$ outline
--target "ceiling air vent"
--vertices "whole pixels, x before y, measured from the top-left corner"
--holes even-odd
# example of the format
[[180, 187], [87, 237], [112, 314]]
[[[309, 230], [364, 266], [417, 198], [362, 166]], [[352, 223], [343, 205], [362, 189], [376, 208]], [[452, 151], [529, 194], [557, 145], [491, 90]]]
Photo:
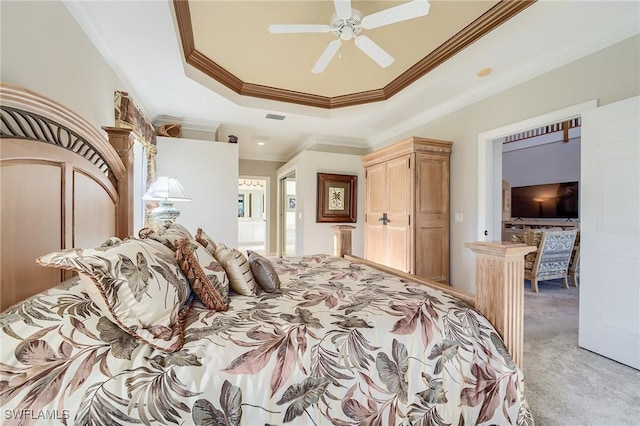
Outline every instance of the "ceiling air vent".
[[266, 114], [266, 116], [267, 119], [278, 120], [284, 120], [285, 118], [285, 116], [283, 115], [273, 114], [270, 113]]

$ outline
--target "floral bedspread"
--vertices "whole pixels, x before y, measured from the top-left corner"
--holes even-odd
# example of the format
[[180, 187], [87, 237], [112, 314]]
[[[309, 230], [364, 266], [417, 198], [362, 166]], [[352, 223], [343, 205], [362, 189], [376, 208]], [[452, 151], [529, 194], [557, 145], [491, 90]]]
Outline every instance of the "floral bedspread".
[[522, 377], [490, 323], [459, 300], [431, 289], [337, 257], [321, 255], [280, 259], [272, 259], [282, 282], [282, 293], [253, 296], [233, 295], [228, 312], [211, 312], [197, 302], [187, 319], [184, 348], [169, 355], [139, 342], [102, 317], [75, 278], [10, 308], [1, 315], [0, 405], [3, 424], [65, 424], [88, 425], [141, 424], [252, 425], [425, 425], [534, 424], [523, 396]]

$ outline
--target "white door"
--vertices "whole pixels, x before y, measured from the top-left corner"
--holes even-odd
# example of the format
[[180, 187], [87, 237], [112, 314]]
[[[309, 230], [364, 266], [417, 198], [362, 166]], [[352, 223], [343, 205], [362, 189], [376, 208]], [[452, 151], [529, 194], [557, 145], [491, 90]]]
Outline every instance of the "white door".
[[581, 244], [579, 330], [579, 346], [640, 370], [640, 162], [640, 97], [635, 97], [586, 112], [582, 116], [581, 187]]

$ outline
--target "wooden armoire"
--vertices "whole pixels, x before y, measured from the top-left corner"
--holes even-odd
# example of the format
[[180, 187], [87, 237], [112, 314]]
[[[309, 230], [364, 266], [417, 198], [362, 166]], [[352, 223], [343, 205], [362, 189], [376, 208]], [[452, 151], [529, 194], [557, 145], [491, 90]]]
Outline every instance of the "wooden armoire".
[[421, 277], [445, 283], [449, 283], [449, 235], [450, 231], [449, 194], [449, 177], [450, 157], [452, 142], [413, 137], [361, 157], [365, 170], [365, 258]]

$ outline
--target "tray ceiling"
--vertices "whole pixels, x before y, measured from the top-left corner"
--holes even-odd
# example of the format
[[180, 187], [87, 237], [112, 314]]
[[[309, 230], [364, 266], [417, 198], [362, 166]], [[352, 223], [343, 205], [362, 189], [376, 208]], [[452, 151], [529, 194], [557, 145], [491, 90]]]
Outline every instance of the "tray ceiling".
[[[481, 1], [433, 0], [428, 16], [362, 31], [396, 59], [388, 68], [381, 68], [349, 41], [343, 42], [342, 49], [322, 74], [312, 74], [311, 69], [329, 42], [336, 38], [332, 33], [292, 34], [271, 34], [266, 30], [270, 24], [328, 24], [335, 9], [332, 1], [199, 1], [173, 0], [185, 61], [208, 76], [239, 94], [324, 108], [343, 107], [388, 99], [481, 37], [533, 3], [533, 1]], [[405, 1], [353, 1], [351, 6], [366, 15], [400, 4]]]

